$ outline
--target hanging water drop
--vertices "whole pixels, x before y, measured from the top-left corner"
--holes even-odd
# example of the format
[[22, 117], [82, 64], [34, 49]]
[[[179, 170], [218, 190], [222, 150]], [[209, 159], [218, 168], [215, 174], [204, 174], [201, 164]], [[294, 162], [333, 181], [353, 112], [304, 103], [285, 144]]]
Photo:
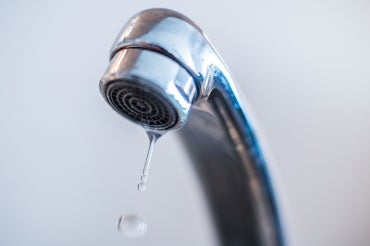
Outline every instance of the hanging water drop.
[[161, 135], [155, 133], [150, 131], [147, 131], [147, 133], [149, 140], [149, 145], [147, 154], [144, 166], [141, 177], [140, 176], [140, 181], [137, 187], [140, 192], [144, 192], [146, 190], [147, 186], [146, 182], [147, 182], [150, 166], [150, 162], [151, 160], [154, 147], [154, 145], [157, 140]]

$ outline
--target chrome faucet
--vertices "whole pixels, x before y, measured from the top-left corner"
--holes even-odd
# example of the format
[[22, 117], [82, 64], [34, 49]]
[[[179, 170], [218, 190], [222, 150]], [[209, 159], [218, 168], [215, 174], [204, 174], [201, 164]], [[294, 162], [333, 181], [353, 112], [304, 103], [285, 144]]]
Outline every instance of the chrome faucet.
[[248, 113], [242, 104], [227, 68], [218, 54], [199, 27], [188, 18], [177, 12], [166, 9], [151, 9], [141, 12], [131, 18], [119, 34], [112, 47], [110, 54], [110, 64], [100, 82], [100, 91], [112, 108], [123, 116], [141, 125], [147, 130], [162, 134], [177, 128], [192, 159], [208, 199], [212, 212], [221, 244], [227, 246], [252, 245], [285, 245], [280, 215], [266, 163]]

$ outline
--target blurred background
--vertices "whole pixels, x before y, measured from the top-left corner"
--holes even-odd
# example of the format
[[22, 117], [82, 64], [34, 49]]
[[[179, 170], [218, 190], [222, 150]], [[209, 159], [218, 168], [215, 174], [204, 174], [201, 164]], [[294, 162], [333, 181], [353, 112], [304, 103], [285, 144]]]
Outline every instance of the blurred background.
[[[156, 0], [126, 1], [107, 0], [103, 1], [28, 1], [0, 1], [0, 116], [0, 245], [9, 246], [32, 245], [162, 245], [218, 245], [210, 215], [197, 179], [175, 131], [166, 135], [155, 146], [147, 192], [139, 194], [136, 189], [145, 158], [148, 142], [143, 130], [122, 118], [105, 103], [98, 90], [98, 82], [108, 64], [108, 54], [111, 44], [126, 20], [138, 11], [153, 7], [173, 8], [193, 19], [208, 35], [230, 68], [242, 93], [248, 100], [264, 133], [276, 165], [294, 240], [293, 245], [317, 246], [334, 245], [370, 245], [370, 205], [370, 87], [370, 3], [366, 1], [314, 1], [310, 0], [294, 1], [175, 1]], [[116, 229], [116, 221], [122, 213], [140, 214], [149, 224], [147, 236], [136, 239], [124, 238]]]

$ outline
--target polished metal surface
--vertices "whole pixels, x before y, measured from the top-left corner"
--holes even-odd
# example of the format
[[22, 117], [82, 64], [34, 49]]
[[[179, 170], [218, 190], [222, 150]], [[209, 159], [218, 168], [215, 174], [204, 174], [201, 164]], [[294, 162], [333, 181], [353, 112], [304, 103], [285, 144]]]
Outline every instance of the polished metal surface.
[[274, 196], [273, 187], [268, 171], [268, 167], [262, 152], [247, 111], [243, 106], [230, 75], [222, 60], [200, 29], [188, 18], [176, 12], [165, 9], [150, 9], [135, 15], [124, 27], [118, 36], [111, 50], [111, 62], [100, 82], [100, 89], [107, 102], [120, 114], [150, 130], [163, 132], [181, 127], [180, 134], [193, 161], [211, 208], [221, 244], [230, 246], [245, 245], [285, 245], [277, 201]]

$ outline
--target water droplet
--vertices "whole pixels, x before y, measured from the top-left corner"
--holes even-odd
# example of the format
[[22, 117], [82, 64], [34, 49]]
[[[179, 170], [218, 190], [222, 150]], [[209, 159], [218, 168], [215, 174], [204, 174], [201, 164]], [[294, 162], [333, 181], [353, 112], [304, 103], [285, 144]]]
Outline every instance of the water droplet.
[[142, 183], [141, 181], [138, 185], [138, 189], [140, 192], [144, 192], [146, 189], [146, 183], [142, 181]]
[[138, 187], [138, 189], [140, 192], [144, 192], [146, 190], [147, 186], [146, 184], [148, 177], [150, 166], [150, 162], [151, 160], [154, 147], [154, 145], [157, 140], [161, 135], [155, 133], [150, 131], [147, 131], [147, 133], [149, 140], [149, 145], [145, 163]]
[[119, 219], [117, 224], [117, 228], [124, 236], [129, 237], [139, 237], [145, 235], [147, 231], [147, 223], [144, 221], [139, 217], [135, 215], [122, 215]]

